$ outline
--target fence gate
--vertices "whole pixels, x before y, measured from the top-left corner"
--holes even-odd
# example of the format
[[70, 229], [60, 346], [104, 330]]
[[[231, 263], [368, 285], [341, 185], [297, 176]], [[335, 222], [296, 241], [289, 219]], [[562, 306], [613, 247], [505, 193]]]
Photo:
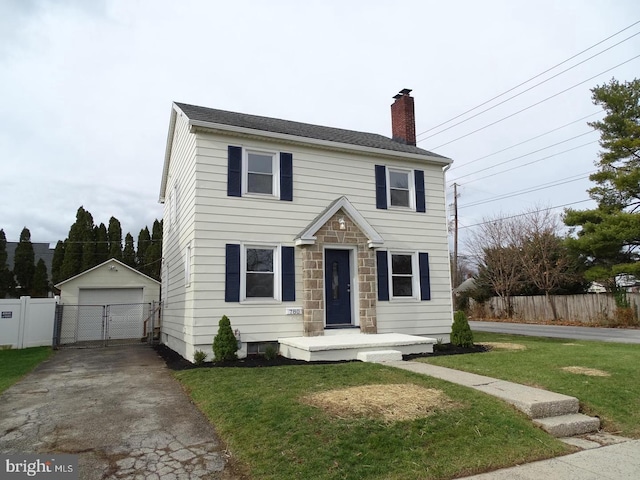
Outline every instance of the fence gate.
[[87, 347], [98, 347], [120, 345], [145, 345], [154, 343], [158, 332], [160, 311], [159, 304], [151, 303], [92, 305], [75, 305], [61, 304], [56, 307], [53, 344], [54, 348], [74, 347], [78, 348]]

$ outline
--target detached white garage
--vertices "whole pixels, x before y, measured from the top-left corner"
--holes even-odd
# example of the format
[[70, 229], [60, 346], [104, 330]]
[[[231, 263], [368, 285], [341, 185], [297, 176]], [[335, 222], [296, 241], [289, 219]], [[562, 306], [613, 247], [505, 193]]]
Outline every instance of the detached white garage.
[[84, 344], [92, 343], [105, 344], [118, 340], [139, 341], [145, 334], [144, 323], [152, 314], [154, 305], [159, 302], [160, 292], [160, 283], [123, 263], [115, 259], [111, 259], [95, 267], [56, 285], [61, 290], [59, 314], [56, 323], [59, 345]]

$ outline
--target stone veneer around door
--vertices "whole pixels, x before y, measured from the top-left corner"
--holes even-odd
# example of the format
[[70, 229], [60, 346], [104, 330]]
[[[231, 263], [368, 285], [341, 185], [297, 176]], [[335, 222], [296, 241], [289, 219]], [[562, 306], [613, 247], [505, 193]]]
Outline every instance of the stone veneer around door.
[[[353, 299], [357, 307], [353, 310], [358, 317], [358, 324], [362, 333], [377, 333], [376, 303], [377, 299], [377, 281], [375, 257], [375, 251], [368, 247], [368, 238], [342, 209], [334, 215], [315, 234], [317, 239], [314, 245], [302, 245], [303, 313], [303, 331], [305, 336], [314, 336], [323, 335], [325, 327], [324, 308], [324, 272], [323, 251], [326, 246], [336, 246], [340, 245], [357, 247], [357, 267], [358, 289], [359, 298]], [[345, 228], [340, 230], [340, 218], [344, 218]]]

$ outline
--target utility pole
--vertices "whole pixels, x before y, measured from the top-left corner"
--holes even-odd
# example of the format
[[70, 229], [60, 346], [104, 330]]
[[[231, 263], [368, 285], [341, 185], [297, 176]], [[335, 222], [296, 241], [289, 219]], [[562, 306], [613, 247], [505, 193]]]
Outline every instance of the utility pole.
[[454, 255], [453, 261], [454, 265], [453, 280], [454, 288], [458, 287], [458, 207], [457, 200], [458, 196], [457, 191], [457, 183], [453, 183], [454, 195], [453, 203], [454, 211]]

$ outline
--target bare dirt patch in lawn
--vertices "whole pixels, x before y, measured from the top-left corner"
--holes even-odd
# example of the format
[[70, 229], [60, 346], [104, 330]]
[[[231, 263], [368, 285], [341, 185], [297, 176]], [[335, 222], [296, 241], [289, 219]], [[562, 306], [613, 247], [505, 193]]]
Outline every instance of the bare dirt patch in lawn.
[[608, 372], [597, 369], [589, 368], [578, 366], [568, 366], [560, 368], [564, 371], [575, 374], [581, 374], [590, 376], [607, 377], [612, 376]]
[[440, 390], [421, 387], [413, 384], [378, 384], [346, 388], [311, 394], [302, 398], [303, 402], [322, 409], [334, 416], [341, 418], [366, 417], [380, 419], [390, 422], [416, 419], [428, 416], [439, 410], [455, 408], [461, 406], [453, 401]]
[[519, 350], [526, 350], [526, 346], [521, 344], [504, 342], [482, 342], [481, 345], [487, 347], [491, 350], [497, 349], [504, 350], [518, 351]]

